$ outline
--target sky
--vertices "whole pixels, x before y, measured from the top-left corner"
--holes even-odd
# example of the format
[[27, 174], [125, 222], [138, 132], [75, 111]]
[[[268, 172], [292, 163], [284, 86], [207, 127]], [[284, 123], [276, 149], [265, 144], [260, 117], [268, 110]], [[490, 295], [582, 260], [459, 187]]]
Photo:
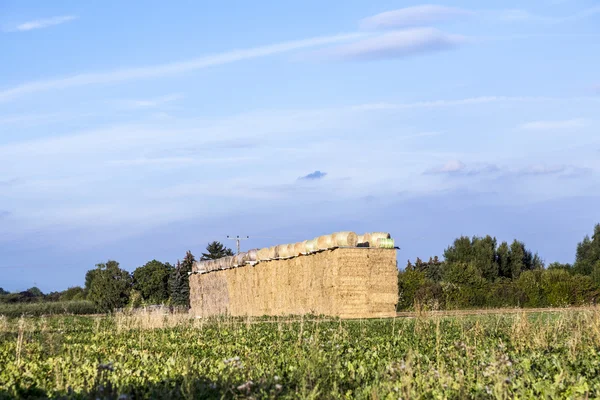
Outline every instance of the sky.
[[213, 239], [235, 247], [226, 235], [248, 235], [241, 249], [295, 242], [342, 230], [391, 232], [399, 248], [399, 262], [438, 255], [458, 236], [493, 235], [498, 241], [519, 239], [546, 261], [573, 262], [576, 246], [600, 218], [600, 1], [581, 0], [408, 2], [399, 0], [166, 2], [162, 1], [0, 1], [0, 287], [14, 291], [36, 286], [46, 292], [83, 284], [86, 271], [112, 258], [130, 272], [153, 258], [173, 264], [190, 249], [197, 257]]

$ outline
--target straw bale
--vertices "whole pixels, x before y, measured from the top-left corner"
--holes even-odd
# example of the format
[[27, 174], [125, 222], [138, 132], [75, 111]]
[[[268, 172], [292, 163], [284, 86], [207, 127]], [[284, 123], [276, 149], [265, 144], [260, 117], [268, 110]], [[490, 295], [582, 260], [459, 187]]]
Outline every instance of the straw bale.
[[294, 256], [296, 256], [307, 253], [306, 252], [305, 242], [299, 242], [294, 244]]
[[269, 257], [270, 259], [274, 259], [279, 257], [278, 248], [277, 246], [273, 246], [269, 247]]
[[252, 249], [247, 251], [246, 254], [243, 258], [244, 262], [250, 262], [257, 261], [257, 254], [258, 250], [256, 249]]
[[292, 257], [296, 256], [295, 251], [295, 243], [289, 243], [291, 244], [287, 244], [287, 251], [288, 257]]
[[226, 256], [221, 259], [221, 266], [224, 268], [232, 268], [234, 264], [234, 257], [232, 256]]
[[325, 250], [334, 247], [334, 244], [332, 235], [322, 235], [324, 236], [319, 236], [317, 239], [317, 245], [319, 250]]
[[284, 245], [280, 245], [276, 246], [276, 251], [278, 259], [279, 258], [284, 258], [289, 257], [288, 245], [286, 244], [282, 244]]
[[389, 249], [394, 248], [394, 239], [388, 238], [378, 238], [376, 247], [381, 248], [387, 248]]
[[272, 258], [269, 254], [270, 250], [269, 248], [261, 248], [257, 253], [257, 260], [260, 261], [268, 260]]
[[235, 255], [234, 258], [234, 265], [235, 265], [239, 266], [244, 264], [244, 258], [246, 255], [246, 253], [242, 252], [240, 253]]
[[315, 239], [307, 240], [305, 246], [307, 253], [311, 253], [317, 251], [318, 249], [318, 242], [316, 238]]
[[220, 271], [211, 274], [193, 275], [190, 280], [191, 304], [191, 313], [204, 316], [222, 314], [241, 316], [282, 315], [313, 313], [338, 316], [345, 318], [382, 317], [395, 315], [395, 305], [397, 301], [397, 284], [396, 251], [387, 249], [339, 248], [284, 260], [273, 260], [262, 262], [253, 267], [248, 266]]
[[332, 235], [332, 239], [335, 245], [339, 246], [352, 247], [356, 247], [358, 240], [358, 235], [354, 232], [337, 232]]
[[392, 236], [388, 233], [384, 232], [371, 232], [370, 235], [370, 247], [376, 247], [378, 242], [378, 239], [390, 239], [391, 237]]

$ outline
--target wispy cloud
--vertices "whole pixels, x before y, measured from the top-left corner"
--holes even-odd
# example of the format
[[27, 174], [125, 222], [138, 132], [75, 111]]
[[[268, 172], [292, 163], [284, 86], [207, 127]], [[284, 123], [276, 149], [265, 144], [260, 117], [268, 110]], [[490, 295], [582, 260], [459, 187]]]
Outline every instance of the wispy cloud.
[[154, 108], [159, 107], [163, 105], [177, 101], [185, 97], [181, 94], [176, 93], [163, 96], [153, 98], [145, 99], [130, 99], [118, 100], [117, 104], [127, 108]]
[[324, 50], [320, 53], [326, 57], [338, 60], [370, 60], [390, 58], [400, 58], [423, 53], [434, 52], [451, 49], [467, 42], [467, 38], [460, 35], [448, 34], [432, 28], [419, 28], [392, 32], [371, 37], [351, 43]]
[[461, 106], [476, 105], [500, 102], [533, 102], [556, 101], [565, 100], [560, 98], [546, 97], [519, 97], [497, 96], [479, 96], [481, 97], [476, 97], [451, 100], [438, 100], [403, 103], [370, 103], [353, 106], [353, 110], [360, 110], [364, 111], [375, 110], [396, 110], [422, 108], [436, 108]]
[[476, 163], [472, 165], [468, 165], [459, 160], [449, 160], [446, 164], [429, 169], [424, 172], [425, 175], [471, 176], [482, 175], [489, 175], [501, 177], [554, 176], [568, 178], [578, 177], [591, 172], [589, 168], [584, 168], [571, 165], [564, 165], [534, 164], [521, 167], [507, 166], [499, 166], [495, 164], [483, 163]]
[[375, 29], [393, 29], [428, 25], [434, 23], [465, 16], [473, 15], [474, 12], [463, 9], [429, 4], [388, 11], [363, 19], [360, 23], [361, 28], [370, 30]]
[[590, 8], [584, 9], [571, 15], [555, 17], [556, 16], [548, 16], [535, 14], [523, 9], [511, 9], [491, 13], [496, 15], [499, 20], [509, 22], [535, 22], [556, 24], [559, 23], [574, 22], [600, 14], [600, 6], [595, 6]]
[[518, 128], [521, 130], [532, 131], [545, 131], [566, 130], [570, 130], [577, 129], [585, 127], [589, 125], [589, 121], [582, 119], [571, 119], [567, 120], [559, 120], [537, 121], [528, 122], [520, 125]]
[[550, 175], [559, 176], [565, 178], [572, 178], [581, 176], [590, 173], [591, 169], [568, 165], [558, 165], [536, 164], [509, 171], [509, 175], [526, 176], [541, 176]]
[[472, 176], [487, 173], [499, 172], [499, 168], [495, 165], [486, 163], [474, 165], [469, 167], [466, 164], [459, 160], [449, 160], [446, 164], [432, 168], [424, 172], [425, 175], [443, 175], [466, 176]]
[[172, 166], [194, 164], [207, 164], [230, 163], [235, 163], [249, 161], [253, 161], [257, 159], [256, 157], [223, 157], [219, 158], [191, 157], [159, 157], [151, 158], [144, 157], [140, 158], [115, 160], [108, 161], [108, 165], [123, 166], [150, 166], [154, 165], [159, 166]]
[[27, 31], [46, 28], [53, 26], [59, 25], [76, 19], [79, 17], [72, 15], [68, 15], [66, 16], [57, 16], [55, 17], [30, 21], [17, 25], [14, 30], [22, 32], [23, 31]]
[[306, 175], [297, 179], [301, 180], [318, 180], [324, 178], [327, 174], [326, 172], [322, 172], [317, 170], [312, 173]]
[[112, 83], [174, 75], [195, 70], [256, 58], [288, 52], [295, 50], [342, 42], [363, 37], [362, 32], [319, 37], [295, 41], [291, 41], [270, 45], [230, 51], [202, 57], [186, 61], [164, 64], [118, 69], [111, 71], [92, 73], [86, 73], [60, 78], [26, 83], [0, 91], [0, 102], [10, 100], [24, 95], [52, 90], [57, 90], [88, 85]]

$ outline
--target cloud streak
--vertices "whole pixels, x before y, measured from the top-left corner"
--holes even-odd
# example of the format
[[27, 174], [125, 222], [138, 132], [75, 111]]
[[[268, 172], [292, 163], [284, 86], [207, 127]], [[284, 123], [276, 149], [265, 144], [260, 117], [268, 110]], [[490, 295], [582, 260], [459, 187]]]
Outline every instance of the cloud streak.
[[388, 11], [363, 19], [360, 23], [361, 28], [369, 30], [386, 29], [394, 29], [428, 25], [434, 23], [475, 14], [471, 11], [458, 8], [427, 4]]
[[66, 23], [77, 19], [79, 17], [72, 15], [65, 16], [60, 16], [44, 19], [40, 19], [27, 22], [20, 24], [13, 30], [21, 32], [42, 29]]
[[363, 37], [363, 33], [352, 33], [329, 36], [325, 36], [286, 42], [270, 45], [230, 51], [206, 56], [186, 61], [130, 68], [123, 68], [110, 71], [93, 73], [86, 73], [60, 78], [26, 83], [0, 91], [0, 102], [5, 102], [25, 95], [53, 90], [59, 90], [76, 87], [98, 84], [106, 84], [174, 75], [225, 64], [288, 52], [295, 50], [342, 42]]
[[470, 167], [469, 168], [466, 164], [459, 160], [450, 160], [444, 165], [432, 168], [424, 172], [425, 175], [441, 175], [464, 176], [473, 176], [481, 174], [498, 172], [499, 168], [495, 165], [491, 164], [480, 164]]
[[537, 121], [528, 122], [520, 125], [518, 128], [521, 130], [530, 131], [547, 131], [566, 130], [570, 130], [577, 129], [585, 127], [589, 125], [587, 121], [583, 119], [571, 119], [567, 120], [559, 120]]
[[451, 49], [467, 42], [467, 38], [461, 35], [447, 34], [438, 30], [430, 28], [418, 28], [391, 32], [357, 41], [352, 43], [338, 46], [333, 48], [327, 49], [322, 52], [326, 57], [336, 60], [372, 60], [394, 58], [401, 58], [423, 53], [436, 52]]

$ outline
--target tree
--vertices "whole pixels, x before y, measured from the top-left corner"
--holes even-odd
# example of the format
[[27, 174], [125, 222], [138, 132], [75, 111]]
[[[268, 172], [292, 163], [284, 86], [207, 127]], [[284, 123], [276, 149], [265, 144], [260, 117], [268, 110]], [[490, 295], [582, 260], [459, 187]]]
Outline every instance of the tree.
[[6, 295], [11, 293], [9, 292], [4, 290], [4, 289], [0, 287], [0, 295]]
[[143, 300], [152, 303], [161, 303], [166, 302], [169, 298], [169, 281], [173, 268], [170, 264], [166, 263], [166, 264], [156, 260], [151, 260], [143, 266], [137, 268], [133, 273], [133, 289], [139, 291]]
[[76, 287], [70, 287], [67, 289], [61, 292], [60, 295], [59, 299], [62, 301], [66, 301], [83, 300], [85, 297], [85, 292], [83, 288], [79, 286], [74, 286]]
[[226, 247], [221, 243], [217, 241], [213, 241], [206, 246], [207, 253], [202, 253], [201, 260], [212, 260], [217, 259], [228, 256], [233, 256], [234, 254], [232, 250]]
[[95, 303], [100, 310], [108, 312], [124, 307], [128, 302], [132, 284], [132, 279], [129, 273], [119, 267], [119, 263], [110, 259], [107, 263], [96, 264], [95, 272], [86, 274], [86, 287], [89, 286], [88, 298]]
[[499, 269], [498, 274], [500, 277], [507, 278], [512, 278], [512, 272], [509, 265], [510, 257], [510, 249], [507, 242], [503, 241], [498, 247], [497, 252], [497, 260]]
[[576, 253], [576, 260], [574, 264], [574, 272], [589, 276], [598, 262], [600, 262], [600, 224], [596, 224], [594, 228], [594, 233], [591, 238], [586, 235], [582, 242], [578, 243]]
[[26, 291], [28, 292], [34, 297], [40, 297], [40, 298], [44, 296], [44, 295], [40, 289], [36, 287], [31, 287], [33, 288], [30, 288]]
[[171, 296], [173, 304], [189, 307], [190, 303], [189, 273], [192, 271], [193, 265], [196, 261], [194, 255], [189, 251], [187, 251], [186, 255], [181, 263], [178, 259], [175, 269], [172, 273], [171, 286]]
[[509, 269], [511, 272], [511, 277], [514, 279], [518, 278], [521, 273], [524, 269], [525, 264], [524, 261], [525, 257], [525, 253], [524, 244], [520, 242], [515, 239], [512, 243], [510, 247], [509, 258]]

